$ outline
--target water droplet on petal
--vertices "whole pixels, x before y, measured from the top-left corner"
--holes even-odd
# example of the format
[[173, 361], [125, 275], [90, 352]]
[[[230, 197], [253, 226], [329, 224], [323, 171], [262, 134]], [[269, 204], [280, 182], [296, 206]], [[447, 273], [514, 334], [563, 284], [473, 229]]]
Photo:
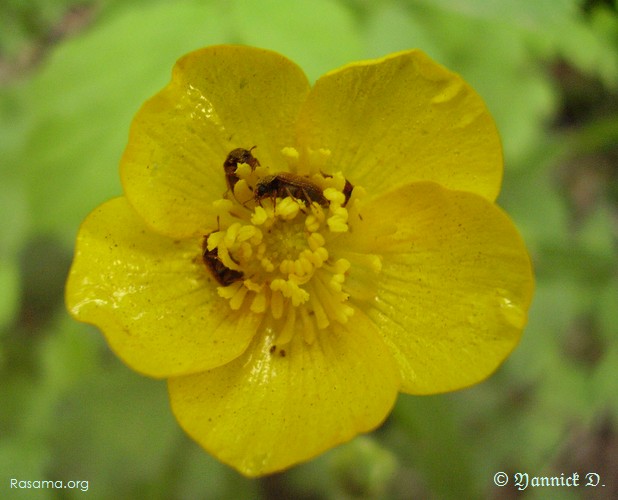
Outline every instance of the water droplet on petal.
[[501, 312], [507, 323], [518, 329], [523, 329], [527, 320], [527, 313], [522, 307], [514, 303], [511, 299], [507, 297], [504, 291], [501, 298], [500, 296], [499, 304]]

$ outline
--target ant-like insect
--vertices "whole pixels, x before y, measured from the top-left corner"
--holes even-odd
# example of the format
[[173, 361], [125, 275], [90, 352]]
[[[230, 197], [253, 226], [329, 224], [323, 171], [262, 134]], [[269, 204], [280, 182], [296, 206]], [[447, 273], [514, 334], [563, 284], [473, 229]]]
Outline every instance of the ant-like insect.
[[257, 158], [254, 157], [251, 152], [257, 146], [254, 146], [248, 150], [241, 148], [233, 149], [227, 156], [223, 166], [227, 184], [230, 191], [234, 192], [234, 187], [239, 180], [238, 176], [236, 173], [238, 164], [248, 164], [253, 172], [260, 164]]
[[218, 248], [213, 248], [212, 250], [208, 250], [208, 234], [204, 238], [202, 246], [202, 258], [205, 264], [208, 268], [213, 276], [219, 284], [225, 287], [243, 279], [244, 279], [244, 274], [240, 271], [228, 268], [220, 259], [218, 255]]

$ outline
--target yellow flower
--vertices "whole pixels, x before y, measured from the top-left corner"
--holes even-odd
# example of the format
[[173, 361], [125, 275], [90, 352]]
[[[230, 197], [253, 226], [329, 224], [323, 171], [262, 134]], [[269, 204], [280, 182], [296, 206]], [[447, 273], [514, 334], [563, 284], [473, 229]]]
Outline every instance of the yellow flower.
[[143, 105], [134, 120], [120, 169], [124, 195], [95, 208], [81, 226], [66, 292], [67, 307], [76, 319], [99, 326], [115, 353], [135, 371], [168, 380], [172, 411], [186, 432], [211, 453], [248, 476], [257, 476], [286, 468], [380, 425], [391, 409], [398, 393], [431, 394], [464, 388], [487, 378], [518, 344], [533, 292], [533, 278], [527, 250], [509, 218], [494, 204], [502, 177], [501, 145], [494, 123], [480, 97], [460, 78], [413, 49], [380, 59], [351, 64], [322, 76], [312, 88], [298, 66], [274, 52], [241, 46], [215, 46], [193, 52], [177, 61], [170, 84]]

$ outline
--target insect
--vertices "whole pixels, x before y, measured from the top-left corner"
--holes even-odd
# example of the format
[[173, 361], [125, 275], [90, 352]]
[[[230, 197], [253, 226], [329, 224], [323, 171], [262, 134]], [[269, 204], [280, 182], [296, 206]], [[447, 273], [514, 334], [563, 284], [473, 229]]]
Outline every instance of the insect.
[[214, 248], [208, 251], [207, 244], [209, 234], [204, 239], [202, 246], [202, 257], [205, 264], [208, 268], [213, 276], [219, 284], [225, 287], [230, 285], [244, 278], [244, 274], [240, 271], [231, 269], [224, 265], [218, 255], [218, 249]]
[[308, 205], [313, 202], [316, 202], [323, 207], [328, 207], [329, 202], [324, 196], [321, 188], [313, 183], [307, 178], [295, 174], [284, 172], [273, 175], [266, 176], [259, 180], [255, 187], [254, 198], [258, 204], [265, 198], [270, 197], [273, 201], [278, 197], [283, 198], [287, 196], [302, 200]]
[[345, 202], [341, 205], [344, 207], [346, 206], [351, 196], [354, 187], [346, 178], [344, 188], [342, 192], [343, 193], [345, 197]]
[[257, 147], [254, 146], [248, 150], [247, 149], [239, 148], [232, 150], [227, 156], [223, 166], [225, 172], [226, 180], [229, 190], [233, 191], [234, 187], [239, 179], [236, 173], [238, 164], [244, 163], [250, 165], [252, 172], [258, 166], [260, 166], [258, 159], [253, 156], [251, 151]]
[[[276, 345], [272, 345], [269, 349], [269, 352], [272, 356], [277, 351], [277, 347]], [[279, 352], [280, 357], [284, 357], [286, 356], [286, 352], [284, 349], [280, 349]]]

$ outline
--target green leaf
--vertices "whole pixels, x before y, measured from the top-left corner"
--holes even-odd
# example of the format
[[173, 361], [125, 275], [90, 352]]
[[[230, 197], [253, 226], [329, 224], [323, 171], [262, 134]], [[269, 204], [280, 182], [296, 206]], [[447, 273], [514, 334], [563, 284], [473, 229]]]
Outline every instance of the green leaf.
[[481, 19], [503, 24], [507, 24], [522, 29], [543, 31], [550, 25], [559, 25], [569, 18], [577, 13], [578, 0], [468, 0], [464, 1], [458, 0], [407, 0], [411, 5], [423, 4], [429, 7], [441, 9], [448, 12], [473, 19]]
[[538, 155], [529, 161], [537, 170], [523, 170], [512, 173], [507, 170], [503, 184], [504, 189], [500, 196], [499, 202], [500, 206], [504, 207], [516, 223], [524, 238], [533, 257], [538, 257], [543, 245], [568, 245], [569, 216], [566, 203], [560, 194], [549, 170], [550, 164], [547, 160], [547, 147], [544, 155]]
[[167, 468], [174, 474], [170, 479], [171, 486], [174, 494], [168, 495], [164, 498], [229, 500], [246, 499], [257, 499], [261, 498], [259, 490], [260, 486], [259, 482], [242, 476], [232, 468], [220, 462], [206, 452], [187, 437], [181, 439]]
[[[392, 416], [396, 429], [405, 433], [405, 439], [389, 444], [399, 451], [402, 466], [413, 466], [422, 473], [432, 492], [439, 498], [478, 498], [478, 483], [475, 484], [470, 444], [465, 433], [460, 430], [457, 421], [458, 414], [454, 410], [450, 396], [441, 395], [427, 396], [419, 396], [400, 395]], [[403, 462], [406, 456], [413, 462], [412, 464]]]
[[301, 66], [311, 81], [328, 71], [361, 58], [361, 41], [359, 29], [350, 11], [340, 2], [329, 0], [314, 0], [310, 2], [301, 0], [292, 0], [284, 2], [277, 0], [232, 0], [230, 7], [236, 38], [242, 43], [275, 50], [288, 57]]
[[[141, 377], [130, 371], [108, 353], [106, 363], [102, 366], [99, 352], [98, 360], [85, 372], [77, 350], [68, 345], [59, 345], [48, 346], [48, 354], [64, 352], [64, 362], [71, 367], [64, 370], [61, 365], [62, 358], [56, 359], [46, 355], [47, 372], [53, 377], [56, 387], [63, 387], [64, 391], [56, 393], [52, 414], [40, 419], [50, 423], [46, 436], [53, 458], [49, 473], [52, 477], [90, 479], [90, 486], [100, 498], [122, 497], [127, 498], [135, 497], [134, 489], [148, 485], [156, 490], [162, 490], [170, 456], [181, 435], [169, 408], [165, 383]], [[83, 339], [75, 339], [85, 347], [89, 332], [82, 327]]]
[[[49, 454], [45, 444], [37, 439], [24, 440], [11, 436], [4, 436], [0, 444], [0, 475], [3, 479], [3, 496], [17, 498], [39, 498], [43, 500], [52, 499], [52, 491], [25, 489], [10, 491], [10, 480], [15, 479], [19, 481], [28, 480], [47, 479], [46, 472], [50, 462]], [[31, 495], [34, 490], [37, 495]]]
[[614, 274], [611, 279], [609, 279], [606, 285], [600, 293], [596, 304], [600, 330], [606, 342], [612, 344], [618, 349], [618, 340], [616, 337], [616, 325], [618, 325], [618, 275]]
[[[2, 149], [4, 165], [0, 167], [0, 175], [2, 179], [0, 183], [0, 213], [4, 216], [0, 225], [0, 329], [11, 323], [18, 308], [21, 288], [18, 266], [18, 254], [28, 235], [29, 219], [26, 195], [22, 180], [18, 172], [11, 171], [7, 168], [10, 161], [15, 158], [15, 146], [20, 143], [9, 125], [10, 119], [3, 106], [0, 115], [0, 149]], [[15, 120], [15, 129], [19, 130], [19, 120]]]
[[585, 21], [581, 17], [569, 21], [561, 26], [554, 25], [552, 31], [546, 35], [551, 39], [555, 39], [554, 43], [557, 51], [560, 55], [584, 73], [598, 77], [609, 87], [615, 87], [618, 83], [618, 51], [616, 45], [618, 37], [618, 17], [607, 9], [597, 7]]
[[[12, 322], [19, 304], [20, 293], [20, 286], [19, 275], [16, 263], [14, 259], [8, 259], [0, 257], [0, 331], [7, 325]], [[0, 368], [2, 364], [1, 359], [2, 355], [0, 351]]]
[[578, 235], [579, 242], [589, 251], [595, 254], [597, 260], [611, 260], [615, 255], [615, 235], [612, 231], [615, 216], [612, 212], [610, 206], [601, 205], [591, 214], [586, 219]]
[[79, 223], [90, 210], [105, 199], [121, 193], [117, 165], [127, 139], [129, 125], [140, 104], [168, 81], [174, 61], [185, 53], [205, 45], [221, 42], [226, 33], [225, 24], [212, 5], [198, 2], [181, 1], [145, 4], [138, 9], [119, 9], [88, 32], [59, 46], [33, 81], [22, 90], [21, 99], [30, 124], [28, 139], [20, 160], [13, 168], [24, 168], [29, 184], [31, 211], [37, 230], [61, 233], [66, 241], [71, 241]]
[[394, 478], [397, 467], [397, 460], [391, 452], [380, 445], [376, 439], [366, 436], [358, 436], [350, 442], [336, 448], [329, 454], [330, 462], [330, 471], [334, 478], [337, 498], [352, 498], [356, 497], [369, 498], [384, 498]]
[[388, 3], [372, 10], [367, 19], [367, 24], [365, 30], [365, 39], [369, 57], [380, 57], [389, 53], [414, 48], [419, 48], [438, 61], [447, 59], [441, 39], [436, 38], [428, 20], [435, 16], [435, 11], [412, 13], [402, 5], [398, 3]]

